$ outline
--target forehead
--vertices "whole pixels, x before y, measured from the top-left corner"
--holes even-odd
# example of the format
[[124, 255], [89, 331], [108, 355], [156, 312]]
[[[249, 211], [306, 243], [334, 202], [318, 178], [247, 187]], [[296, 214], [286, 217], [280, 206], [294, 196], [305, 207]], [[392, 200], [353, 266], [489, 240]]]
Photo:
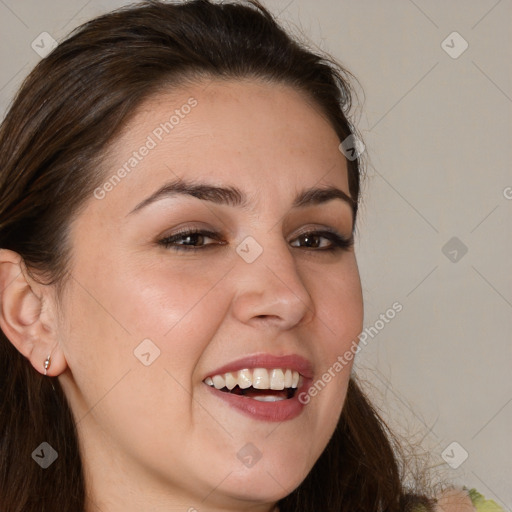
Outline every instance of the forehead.
[[339, 140], [334, 130], [318, 107], [301, 92], [287, 85], [247, 80], [215, 80], [183, 86], [154, 95], [141, 105], [109, 150], [105, 162], [106, 180], [124, 167], [123, 177], [108, 194], [103, 206], [109, 203], [127, 209], [134, 206], [166, 181], [178, 178], [195, 179], [221, 185], [235, 185], [245, 190], [252, 203], [261, 202], [262, 197], [285, 200], [287, 195], [294, 196], [298, 190], [320, 184], [334, 185], [348, 192], [346, 160], [338, 149]]

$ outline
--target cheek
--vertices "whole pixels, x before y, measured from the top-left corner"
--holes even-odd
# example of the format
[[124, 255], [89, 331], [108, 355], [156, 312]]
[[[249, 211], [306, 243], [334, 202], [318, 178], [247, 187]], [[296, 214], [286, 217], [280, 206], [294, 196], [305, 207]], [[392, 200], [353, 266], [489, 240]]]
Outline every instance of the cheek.
[[363, 299], [360, 278], [354, 254], [349, 253], [340, 265], [317, 272], [308, 271], [305, 281], [312, 298], [317, 317], [316, 328], [321, 330], [324, 335], [318, 338], [322, 340], [323, 354], [329, 358], [322, 362], [327, 365], [331, 365], [338, 354], [346, 349], [361, 332], [363, 323]]
[[[208, 289], [212, 287], [207, 276], [196, 271], [195, 278], [176, 269], [170, 270], [170, 265], [157, 268], [116, 259], [111, 257], [110, 265], [106, 260], [92, 259], [93, 263], [84, 264], [74, 269], [72, 282], [64, 308], [66, 323], [62, 328], [62, 345], [75, 382], [83, 397], [85, 408], [91, 408], [129, 370], [146, 370], [143, 386], [148, 390], [152, 379], [158, 368], [160, 383], [166, 368], [186, 389], [190, 389], [192, 371], [210, 337], [205, 328], [214, 329], [217, 317], [212, 307], [213, 303], [208, 300]], [[151, 360], [150, 367], [143, 364], [143, 359]], [[154, 390], [161, 389], [161, 384], [156, 381]], [[137, 385], [129, 391], [137, 395]], [[150, 356], [142, 357], [149, 352]]]
[[[119, 263], [107, 276], [91, 268], [89, 272], [76, 273], [76, 282], [69, 296], [65, 313], [70, 322], [66, 327], [66, 357], [80, 395], [75, 404], [75, 412], [78, 418], [86, 418], [82, 425], [85, 429], [95, 421], [123, 445], [126, 451], [134, 453], [141, 459], [158, 461], [161, 457], [164, 444], [167, 461], [184, 456], [181, 452], [182, 440], [194, 431], [194, 419], [206, 423], [212, 421], [193, 401], [191, 395], [195, 367], [222, 319], [219, 309], [220, 300], [212, 286], [209, 276], [197, 272], [193, 275], [181, 272], [148, 268], [133, 273]], [[172, 425], [173, 437], [163, 440], [162, 433], [169, 431]], [[143, 354], [149, 352], [150, 364], [145, 366]], [[87, 284], [87, 288], [77, 285], [78, 281]], [[145, 343], [143, 352], [137, 348]]]
[[190, 379], [190, 369], [200, 357], [222, 320], [219, 310], [221, 306], [220, 296], [223, 292], [223, 286], [215, 287], [222, 274], [210, 268], [194, 266], [194, 271], [172, 263], [134, 272], [129, 284], [121, 279], [119, 294], [125, 298], [119, 315], [126, 319], [133, 333], [138, 339], [151, 338], [160, 349], [171, 367], [181, 368], [187, 371]]
[[363, 326], [363, 300], [360, 279], [355, 258], [352, 254], [344, 260], [344, 265], [325, 273], [311, 273], [309, 286], [316, 309], [317, 321], [315, 326], [317, 357], [318, 362], [316, 379], [308, 391], [310, 402], [314, 406], [309, 409], [323, 419], [322, 427], [327, 432], [334, 430], [338, 418], [343, 406], [360, 334]]

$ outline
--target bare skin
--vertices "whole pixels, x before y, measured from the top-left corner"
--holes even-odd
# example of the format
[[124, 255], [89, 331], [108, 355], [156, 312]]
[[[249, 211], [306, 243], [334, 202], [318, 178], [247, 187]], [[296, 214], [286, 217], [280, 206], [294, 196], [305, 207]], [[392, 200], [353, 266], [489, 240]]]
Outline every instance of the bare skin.
[[[11, 251], [0, 250], [0, 287], [3, 291], [0, 327], [36, 370], [44, 374], [43, 361], [51, 352], [50, 376], [58, 376], [77, 422], [88, 491], [87, 512], [197, 510], [203, 512], [238, 511], [269, 512], [305, 478], [324, 449], [333, 432], [343, 406], [352, 364], [346, 365], [295, 419], [277, 423], [247, 417], [214, 396], [203, 381], [209, 372], [240, 357], [265, 353], [276, 355], [297, 354], [311, 361], [316, 380], [347, 350], [362, 330], [363, 310], [361, 284], [353, 247], [326, 251], [333, 241], [318, 234], [305, 239], [300, 235], [331, 229], [350, 239], [354, 222], [350, 205], [341, 199], [295, 208], [291, 205], [298, 191], [314, 187], [334, 186], [349, 195], [346, 160], [338, 148], [339, 140], [329, 123], [307, 99], [290, 87], [253, 81], [200, 83], [157, 95], [143, 105], [112, 147], [104, 167], [107, 179], [144, 145], [157, 126], [193, 97], [198, 103], [161, 139], [135, 167], [101, 199], [93, 197], [71, 225], [72, 275], [61, 303], [57, 303], [53, 288], [36, 283], [24, 270], [19, 257]], [[131, 214], [135, 207], [165, 183], [178, 178], [238, 188], [248, 196], [246, 209], [182, 195], [163, 198]], [[217, 232], [222, 243], [209, 237], [182, 238], [168, 248], [157, 242], [186, 228]], [[254, 262], [248, 264], [235, 249], [250, 235], [264, 251]], [[159, 349], [160, 355], [146, 367], [133, 352], [147, 338]], [[246, 467], [236, 455], [251, 442], [263, 456], [254, 466]], [[200, 249], [182, 248], [192, 240]]]

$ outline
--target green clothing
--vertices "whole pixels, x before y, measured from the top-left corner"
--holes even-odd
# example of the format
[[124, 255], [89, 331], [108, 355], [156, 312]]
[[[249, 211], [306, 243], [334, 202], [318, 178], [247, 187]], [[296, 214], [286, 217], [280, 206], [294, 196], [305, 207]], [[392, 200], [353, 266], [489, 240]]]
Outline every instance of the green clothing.
[[483, 495], [479, 493], [474, 489], [469, 490], [466, 488], [464, 488], [468, 493], [473, 504], [478, 512], [504, 512], [504, 509], [498, 505], [495, 501], [491, 500], [486, 500]]
[[[467, 487], [463, 487], [462, 490], [466, 491], [470, 498], [472, 503], [475, 508], [477, 512], [504, 512], [506, 511], [493, 500], [486, 500], [483, 495], [476, 491], [476, 489], [468, 489]], [[426, 506], [418, 506], [420, 507], [415, 507], [414, 512], [426, 512]]]

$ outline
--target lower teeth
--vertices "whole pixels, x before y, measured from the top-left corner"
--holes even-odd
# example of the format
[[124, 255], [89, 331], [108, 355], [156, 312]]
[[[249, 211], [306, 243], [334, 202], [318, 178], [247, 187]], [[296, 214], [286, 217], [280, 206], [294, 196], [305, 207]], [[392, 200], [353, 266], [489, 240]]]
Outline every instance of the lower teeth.
[[284, 400], [287, 398], [273, 395], [264, 395], [262, 396], [258, 396], [250, 397], [254, 400], [265, 402], [273, 402], [277, 401]]
[[237, 385], [231, 391], [226, 387], [220, 389], [220, 391], [229, 393], [241, 396], [255, 400], [265, 402], [274, 402], [289, 399], [294, 397], [297, 388], [289, 388], [283, 391], [275, 391], [271, 394], [272, 393], [265, 394], [265, 390], [256, 390], [251, 387], [242, 389]]

